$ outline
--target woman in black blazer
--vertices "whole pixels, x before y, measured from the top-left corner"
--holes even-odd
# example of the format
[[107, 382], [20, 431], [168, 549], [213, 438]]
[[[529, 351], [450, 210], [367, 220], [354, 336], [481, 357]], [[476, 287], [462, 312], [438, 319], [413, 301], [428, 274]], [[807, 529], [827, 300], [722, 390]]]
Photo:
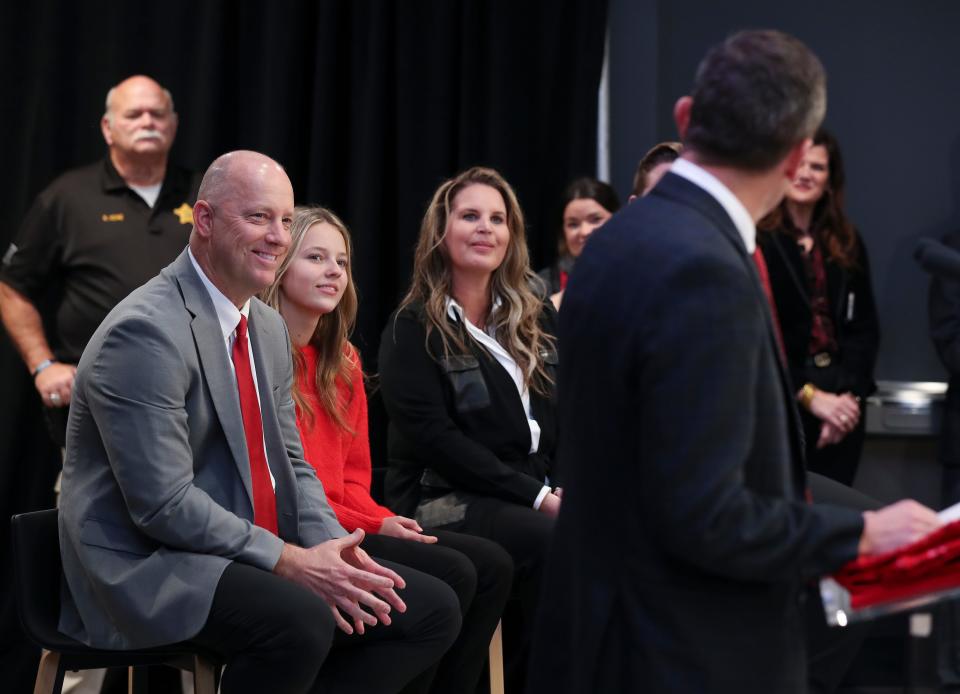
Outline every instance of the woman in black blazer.
[[550, 489], [556, 439], [554, 384], [557, 355], [554, 337], [555, 310], [533, 294], [522, 213], [512, 190], [496, 171], [475, 167], [444, 183], [436, 192], [424, 217], [416, 251], [411, 288], [383, 332], [379, 360], [383, 400], [390, 418], [389, 445], [390, 466], [386, 481], [387, 502], [397, 513], [414, 517], [424, 527], [440, 527], [487, 537], [501, 544], [515, 561], [514, 595], [520, 598], [520, 615], [504, 620], [508, 682], [520, 691], [545, 552], [561, 502], [559, 489]]
[[853, 482], [863, 445], [865, 431], [864, 398], [875, 390], [873, 374], [879, 343], [879, 328], [871, 285], [868, 257], [862, 239], [848, 220], [843, 210], [845, 178], [841, 154], [834, 136], [820, 128], [781, 205], [760, 223], [758, 239], [767, 267], [788, 366], [795, 385], [805, 431], [808, 468], [850, 486]]

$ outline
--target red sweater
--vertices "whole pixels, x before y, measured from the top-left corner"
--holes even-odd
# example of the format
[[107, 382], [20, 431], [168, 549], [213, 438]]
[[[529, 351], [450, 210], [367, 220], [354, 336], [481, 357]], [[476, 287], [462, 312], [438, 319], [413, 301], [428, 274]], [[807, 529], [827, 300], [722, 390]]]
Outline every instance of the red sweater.
[[[367, 405], [361, 368], [353, 371], [353, 393], [344, 413], [344, 419], [354, 433], [340, 427], [322, 406], [315, 387], [316, 377], [317, 349], [309, 345], [300, 349], [307, 363], [305, 378], [297, 380], [300, 391], [311, 404], [314, 414], [312, 426], [302, 417], [298, 407], [297, 422], [304, 449], [305, 458], [314, 468], [324, 488], [327, 498], [339, 521], [349, 533], [359, 527], [370, 533], [377, 534], [384, 518], [397, 515], [389, 509], [376, 503], [370, 495], [371, 463], [368, 434]], [[338, 400], [345, 403], [350, 396], [347, 385], [338, 380]], [[351, 345], [350, 351], [355, 354]]]

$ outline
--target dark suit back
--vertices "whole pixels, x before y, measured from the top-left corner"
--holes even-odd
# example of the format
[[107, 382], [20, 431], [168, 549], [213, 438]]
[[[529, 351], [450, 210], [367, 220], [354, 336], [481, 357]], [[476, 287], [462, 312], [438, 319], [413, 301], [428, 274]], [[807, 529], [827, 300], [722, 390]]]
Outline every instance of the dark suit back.
[[859, 514], [837, 508], [807, 505], [797, 418], [785, 372], [779, 362], [770, 316], [754, 266], [730, 217], [708, 193], [677, 175], [668, 175], [650, 196], [625, 208], [592, 237], [569, 283], [561, 313], [560, 342], [564, 355], [559, 378], [560, 464], [566, 478], [565, 494], [548, 570], [530, 691], [574, 692], [635, 690], [656, 692], [801, 691], [805, 680], [804, 643], [798, 603], [803, 577], [829, 571], [855, 555], [862, 524]]

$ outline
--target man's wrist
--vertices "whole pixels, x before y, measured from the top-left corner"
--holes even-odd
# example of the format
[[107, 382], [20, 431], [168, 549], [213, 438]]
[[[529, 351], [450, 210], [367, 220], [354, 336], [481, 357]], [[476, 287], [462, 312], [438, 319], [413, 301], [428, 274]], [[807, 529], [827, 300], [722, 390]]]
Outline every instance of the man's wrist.
[[57, 363], [56, 359], [49, 358], [43, 360], [32, 369], [31, 373], [33, 378], [36, 378], [41, 373], [48, 368], [53, 365]]

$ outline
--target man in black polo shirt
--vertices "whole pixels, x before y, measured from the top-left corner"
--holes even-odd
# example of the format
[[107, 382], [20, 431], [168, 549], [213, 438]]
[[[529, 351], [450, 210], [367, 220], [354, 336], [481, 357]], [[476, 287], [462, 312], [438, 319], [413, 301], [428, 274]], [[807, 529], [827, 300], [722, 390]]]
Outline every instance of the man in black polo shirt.
[[66, 416], [77, 362], [90, 336], [115, 304], [173, 260], [185, 246], [192, 226], [192, 211], [200, 176], [167, 163], [168, 154], [176, 133], [177, 118], [170, 93], [149, 77], [133, 75], [108, 91], [101, 128], [109, 153], [102, 161], [64, 173], [37, 197], [0, 267], [0, 316], [7, 331], [30, 372], [47, 411], [52, 435], [62, 447], [65, 439]]

